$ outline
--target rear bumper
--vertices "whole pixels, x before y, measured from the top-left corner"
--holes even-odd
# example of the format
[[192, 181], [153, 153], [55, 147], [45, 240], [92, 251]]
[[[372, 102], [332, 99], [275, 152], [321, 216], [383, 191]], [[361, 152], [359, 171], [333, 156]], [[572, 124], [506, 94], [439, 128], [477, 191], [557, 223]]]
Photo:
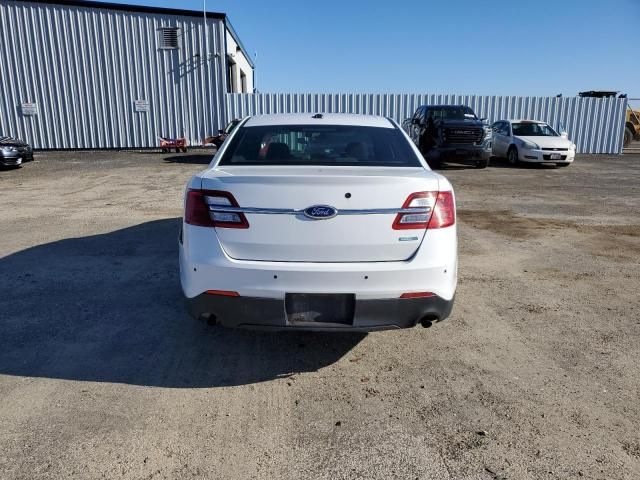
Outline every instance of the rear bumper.
[[348, 323], [316, 322], [306, 322], [291, 321], [291, 316], [287, 314], [284, 300], [280, 299], [249, 297], [231, 297], [203, 294], [186, 299], [187, 309], [193, 317], [213, 316], [215, 322], [226, 327], [257, 329], [322, 331], [373, 331], [414, 327], [423, 318], [434, 322], [446, 319], [452, 311], [454, 299], [448, 300], [435, 296], [426, 298], [396, 299], [378, 299], [356, 300], [352, 321]]

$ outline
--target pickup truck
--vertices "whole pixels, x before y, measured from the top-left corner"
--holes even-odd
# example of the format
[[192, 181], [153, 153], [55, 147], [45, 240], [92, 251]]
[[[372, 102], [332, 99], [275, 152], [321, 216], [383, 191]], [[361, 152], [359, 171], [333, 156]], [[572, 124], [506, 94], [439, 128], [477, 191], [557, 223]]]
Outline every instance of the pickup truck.
[[403, 122], [402, 127], [419, 149], [431, 168], [438, 168], [443, 161], [451, 160], [456, 162], [471, 163], [478, 168], [485, 168], [489, 164], [492, 148], [492, 131], [490, 126], [485, 123], [485, 119], [479, 119], [470, 107], [462, 105], [425, 105], [418, 108], [412, 117]]

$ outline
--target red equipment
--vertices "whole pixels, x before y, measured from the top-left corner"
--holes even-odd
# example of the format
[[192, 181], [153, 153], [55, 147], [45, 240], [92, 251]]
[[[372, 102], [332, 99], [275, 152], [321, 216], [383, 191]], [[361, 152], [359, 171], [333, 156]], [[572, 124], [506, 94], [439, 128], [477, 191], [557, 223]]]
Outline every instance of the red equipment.
[[186, 138], [182, 137], [183, 138], [174, 139], [163, 137], [158, 137], [160, 143], [160, 147], [163, 153], [167, 153], [171, 151], [171, 149], [175, 149], [176, 153], [183, 152], [187, 152], [187, 142]]

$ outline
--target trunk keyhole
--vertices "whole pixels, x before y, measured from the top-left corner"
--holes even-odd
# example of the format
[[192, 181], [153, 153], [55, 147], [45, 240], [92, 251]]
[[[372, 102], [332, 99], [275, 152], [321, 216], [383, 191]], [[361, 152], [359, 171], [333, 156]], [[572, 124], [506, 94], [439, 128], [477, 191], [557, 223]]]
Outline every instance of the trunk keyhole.
[[351, 193], [347, 192], [345, 195], [345, 198], [351, 198]]

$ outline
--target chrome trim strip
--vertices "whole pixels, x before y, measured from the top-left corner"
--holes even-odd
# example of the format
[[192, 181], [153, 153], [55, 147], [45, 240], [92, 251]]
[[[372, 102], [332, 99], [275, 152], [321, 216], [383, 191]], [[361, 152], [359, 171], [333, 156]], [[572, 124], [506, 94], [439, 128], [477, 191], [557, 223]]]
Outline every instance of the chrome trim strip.
[[432, 209], [429, 207], [417, 207], [413, 208], [405, 208], [377, 209], [373, 209], [339, 210], [337, 215], [365, 215], [388, 214], [411, 213], [429, 213]]
[[[299, 215], [304, 215], [304, 209], [299, 210], [289, 209], [265, 208], [241, 207], [237, 207], [218, 205], [209, 205], [209, 210], [214, 212], [235, 213], [258, 214], [276, 214]], [[431, 212], [431, 207], [415, 207], [413, 208], [400, 208], [378, 209], [355, 209], [337, 210], [337, 215], [371, 215], [392, 214], [415, 213], [413, 214], [427, 213]]]
[[210, 203], [209, 208], [210, 211], [230, 213], [264, 214], [293, 214], [302, 213], [302, 210], [297, 211], [292, 209], [260, 208], [242, 207], [238, 207], [218, 205], [211, 205]]

